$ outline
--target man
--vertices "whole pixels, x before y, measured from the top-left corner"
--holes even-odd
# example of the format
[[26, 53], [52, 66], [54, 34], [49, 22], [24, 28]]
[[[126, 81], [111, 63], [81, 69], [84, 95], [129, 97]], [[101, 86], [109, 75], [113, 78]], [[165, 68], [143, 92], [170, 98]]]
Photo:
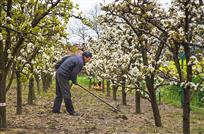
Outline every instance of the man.
[[75, 116], [79, 116], [79, 113], [75, 112], [72, 102], [71, 97], [70, 86], [68, 82], [70, 79], [72, 82], [72, 83], [77, 85], [77, 76], [78, 74], [82, 69], [85, 64], [85, 63], [89, 62], [92, 57], [92, 53], [88, 51], [86, 51], [81, 54], [83, 55], [73, 55], [67, 58], [59, 67], [56, 71], [56, 96], [52, 112], [55, 113], [60, 113], [61, 104], [63, 98], [64, 100], [67, 112], [71, 115]]

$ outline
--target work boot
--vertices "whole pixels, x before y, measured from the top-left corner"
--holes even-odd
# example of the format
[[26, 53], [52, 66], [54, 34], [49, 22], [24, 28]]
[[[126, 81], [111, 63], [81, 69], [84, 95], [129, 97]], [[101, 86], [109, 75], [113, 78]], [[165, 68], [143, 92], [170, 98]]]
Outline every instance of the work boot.
[[74, 113], [68, 113], [72, 116], [79, 116], [81, 115], [77, 112], [72, 112]]

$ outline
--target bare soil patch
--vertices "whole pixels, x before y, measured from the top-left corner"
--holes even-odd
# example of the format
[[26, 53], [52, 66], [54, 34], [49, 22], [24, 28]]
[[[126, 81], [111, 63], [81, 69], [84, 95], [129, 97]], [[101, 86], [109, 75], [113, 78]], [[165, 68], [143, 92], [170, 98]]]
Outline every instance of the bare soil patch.
[[[182, 133], [182, 109], [174, 107], [169, 105], [161, 104], [159, 106], [163, 127], [156, 127], [154, 124], [154, 119], [152, 113], [151, 107], [149, 102], [145, 100], [141, 100], [142, 114], [135, 114], [134, 100], [134, 96], [128, 96], [128, 101], [126, 106], [121, 105], [121, 100], [119, 96], [117, 102], [114, 102], [111, 97], [106, 97], [103, 93], [98, 91], [90, 90], [103, 98], [108, 102], [115, 106], [119, 104], [119, 108], [124, 114], [112, 112], [110, 108], [104, 104], [81, 89], [75, 86], [72, 90], [72, 96], [75, 109], [82, 115], [78, 117], [67, 114], [63, 102], [62, 109], [62, 114], [53, 114], [51, 111], [55, 94], [55, 89], [49, 91], [48, 95], [38, 96], [33, 106], [27, 105], [27, 99], [25, 95], [23, 101], [23, 115], [15, 115], [16, 101], [16, 95], [15, 90], [10, 90], [7, 96], [8, 96], [7, 103], [8, 103], [7, 110], [7, 117], [8, 127], [5, 131], [1, 131], [0, 134], [67, 134], [155, 134], [178, 134]], [[196, 113], [191, 113], [191, 133], [196, 134], [204, 134], [204, 116]]]

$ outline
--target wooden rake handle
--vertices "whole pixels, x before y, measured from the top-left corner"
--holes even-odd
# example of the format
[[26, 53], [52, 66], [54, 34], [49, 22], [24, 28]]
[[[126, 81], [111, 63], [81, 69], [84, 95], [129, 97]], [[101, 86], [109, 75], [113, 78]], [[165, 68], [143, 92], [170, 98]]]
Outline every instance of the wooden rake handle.
[[87, 89], [84, 87], [78, 84], [77, 83], [78, 86], [86, 91], [92, 95], [99, 100], [104, 103], [108, 106], [112, 108], [114, 112], [120, 112], [120, 110], [110, 104], [98, 96], [91, 92]]

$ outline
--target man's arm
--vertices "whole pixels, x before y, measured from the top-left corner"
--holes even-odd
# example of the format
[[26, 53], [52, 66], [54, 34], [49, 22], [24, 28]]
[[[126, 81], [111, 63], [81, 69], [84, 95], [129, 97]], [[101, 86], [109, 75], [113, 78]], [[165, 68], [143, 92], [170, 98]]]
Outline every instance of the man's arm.
[[73, 84], [78, 85], [77, 79], [77, 75], [76, 75], [72, 77], [72, 82]]

